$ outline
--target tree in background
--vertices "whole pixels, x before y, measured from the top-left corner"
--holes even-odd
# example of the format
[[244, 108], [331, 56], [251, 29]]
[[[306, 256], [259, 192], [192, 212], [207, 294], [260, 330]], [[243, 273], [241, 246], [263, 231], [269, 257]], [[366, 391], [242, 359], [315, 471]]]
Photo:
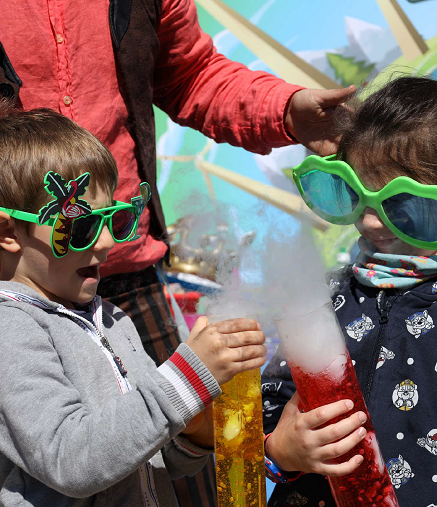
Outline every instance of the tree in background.
[[354, 57], [345, 57], [341, 55], [333, 53], [327, 53], [328, 62], [335, 73], [335, 76], [342, 86], [346, 87], [352, 84], [356, 85], [358, 87], [366, 83], [366, 79], [371, 73], [376, 65], [373, 63], [368, 64], [364, 61], [356, 61]]

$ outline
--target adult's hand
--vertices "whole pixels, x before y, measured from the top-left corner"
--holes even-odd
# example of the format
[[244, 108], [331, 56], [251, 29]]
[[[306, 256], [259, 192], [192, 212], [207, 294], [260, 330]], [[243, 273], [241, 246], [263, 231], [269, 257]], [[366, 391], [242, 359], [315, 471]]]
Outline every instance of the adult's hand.
[[291, 133], [297, 141], [321, 156], [325, 156], [336, 153], [339, 141], [339, 137], [335, 135], [333, 121], [333, 113], [336, 107], [339, 106], [347, 100], [356, 92], [356, 87], [352, 85], [346, 88], [333, 90], [313, 89], [304, 89], [300, 90], [293, 95], [289, 103], [285, 118], [285, 124], [287, 131]]

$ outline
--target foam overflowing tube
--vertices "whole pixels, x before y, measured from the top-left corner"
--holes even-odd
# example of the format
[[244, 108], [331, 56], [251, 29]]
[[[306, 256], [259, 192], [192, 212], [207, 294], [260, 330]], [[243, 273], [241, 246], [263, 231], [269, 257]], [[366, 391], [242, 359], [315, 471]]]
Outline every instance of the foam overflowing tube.
[[[342, 399], [351, 399], [354, 403], [354, 410], [366, 412], [367, 421], [364, 425], [367, 431], [366, 437], [349, 452], [333, 461], [345, 462], [358, 453], [363, 455], [364, 461], [352, 474], [341, 477], [328, 477], [330, 487], [338, 507], [398, 507], [396, 496], [380, 450], [376, 436], [344, 338], [331, 303], [329, 302], [315, 310], [300, 314], [295, 314], [292, 309], [285, 311], [282, 318], [274, 321], [304, 410], [308, 411], [323, 405]], [[329, 422], [334, 422], [349, 415], [349, 413]]]

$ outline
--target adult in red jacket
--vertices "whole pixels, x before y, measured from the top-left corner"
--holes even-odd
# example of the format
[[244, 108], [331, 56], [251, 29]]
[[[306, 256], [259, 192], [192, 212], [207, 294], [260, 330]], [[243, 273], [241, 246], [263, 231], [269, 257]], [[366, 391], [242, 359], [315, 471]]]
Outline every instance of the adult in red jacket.
[[[112, 249], [101, 271], [100, 293], [129, 314], [135, 323], [147, 351], [157, 364], [163, 362], [179, 342], [176, 326], [172, 322], [154, 265], [167, 253], [165, 225], [156, 185], [155, 135], [152, 103], [161, 108], [176, 122], [196, 129], [219, 142], [226, 142], [260, 154], [267, 154], [273, 148], [299, 142], [319, 153], [328, 154], [335, 151], [335, 140], [329, 132], [332, 109], [354, 92], [354, 88], [341, 90], [308, 90], [287, 83], [265, 72], [254, 72], [216, 52], [210, 37], [200, 30], [194, 0], [7, 0], [0, 0], [1, 21], [0, 42], [0, 94], [15, 98], [25, 110], [37, 107], [52, 108], [71, 118], [97, 136], [113, 153], [119, 168], [119, 185], [114, 198], [125, 201], [138, 194], [139, 182], [146, 179], [152, 186], [152, 201], [144, 212], [139, 228], [141, 240]], [[213, 491], [208, 485], [208, 470], [204, 470], [200, 481], [188, 480], [176, 490], [182, 506], [215, 505]]]

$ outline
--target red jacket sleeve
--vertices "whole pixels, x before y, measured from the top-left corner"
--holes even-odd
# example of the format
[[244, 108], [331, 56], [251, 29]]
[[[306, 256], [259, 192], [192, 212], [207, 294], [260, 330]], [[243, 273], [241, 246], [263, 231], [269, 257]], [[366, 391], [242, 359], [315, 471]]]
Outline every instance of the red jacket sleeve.
[[292, 95], [303, 87], [290, 84], [266, 72], [252, 71], [242, 64], [229, 60], [217, 52], [210, 37], [202, 31], [198, 22], [194, 0], [163, 0], [161, 20], [158, 30], [158, 36], [160, 43], [160, 52], [155, 69], [154, 84], [154, 102], [177, 123], [194, 128], [219, 143], [226, 142], [235, 146], [240, 146], [255, 153], [268, 154], [272, 148], [293, 144], [292, 140], [287, 134], [284, 127], [284, 113], [288, 102]]

